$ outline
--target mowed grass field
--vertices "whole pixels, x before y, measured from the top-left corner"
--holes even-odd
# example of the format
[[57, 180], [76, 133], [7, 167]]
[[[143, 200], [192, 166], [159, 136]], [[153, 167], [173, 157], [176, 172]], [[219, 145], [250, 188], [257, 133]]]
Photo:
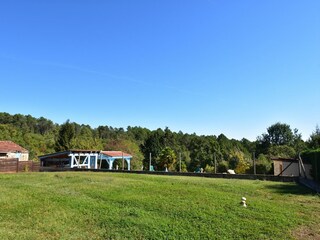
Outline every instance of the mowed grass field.
[[[60, 173], [36, 173], [6, 174], [0, 175], [0, 239], [316, 239], [320, 239], [320, 197], [307, 189], [292, 183], [284, 183], [261, 181], [214, 179], [191, 177], [145, 175], [116, 173], [64, 172]], [[240, 207], [241, 196], [247, 197], [248, 208]]]

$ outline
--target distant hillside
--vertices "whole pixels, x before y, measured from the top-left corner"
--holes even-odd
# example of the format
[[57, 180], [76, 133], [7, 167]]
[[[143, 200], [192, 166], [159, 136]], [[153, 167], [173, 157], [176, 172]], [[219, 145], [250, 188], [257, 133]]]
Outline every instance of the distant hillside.
[[[151, 154], [151, 164], [158, 170], [163, 170], [164, 166], [170, 167], [171, 172], [177, 170], [181, 167], [181, 171], [194, 171], [201, 168], [205, 171], [212, 172], [216, 166], [216, 172], [223, 172], [230, 168], [239, 173], [252, 172], [253, 153], [257, 162], [257, 173], [269, 173], [271, 169], [270, 156], [294, 157], [300, 151], [307, 148], [306, 144], [298, 133], [292, 131], [289, 125], [278, 123], [268, 128], [268, 133], [259, 136], [257, 141], [252, 142], [246, 139], [239, 140], [229, 139], [224, 135], [214, 136], [199, 136], [195, 134], [187, 134], [180, 132], [172, 132], [169, 128], [153, 130], [141, 127], [114, 128], [106, 125], [93, 128], [91, 126], [67, 121], [63, 124], [59, 125], [50, 120], [43, 117], [37, 118], [28, 115], [0, 113], [0, 140], [11, 140], [29, 150], [31, 159], [37, 160], [37, 156], [54, 152], [60, 150], [64, 147], [79, 149], [114, 150], [121, 150], [130, 153], [133, 157], [132, 165], [133, 169], [148, 168]], [[63, 137], [65, 127], [69, 128], [69, 138], [66, 138], [69, 143], [65, 146], [60, 146], [58, 140]], [[276, 142], [278, 136], [272, 134], [280, 129], [285, 129], [287, 138], [282, 142]], [[168, 161], [170, 153], [170, 164]]]

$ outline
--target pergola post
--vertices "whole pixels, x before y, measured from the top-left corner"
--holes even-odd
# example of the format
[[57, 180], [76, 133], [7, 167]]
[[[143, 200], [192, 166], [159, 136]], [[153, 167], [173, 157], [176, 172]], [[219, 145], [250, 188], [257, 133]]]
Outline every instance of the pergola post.
[[98, 154], [96, 154], [98, 153], [94, 154], [95, 158], [94, 169], [97, 169], [98, 167]]
[[113, 166], [114, 159], [109, 159], [109, 170], [112, 170]]
[[85, 154], [85, 161], [84, 159], [83, 164], [84, 164], [88, 165], [86, 166], [89, 170], [91, 168], [91, 164], [90, 166], [91, 160], [91, 154], [87, 154], [89, 153]]
[[73, 162], [74, 164], [74, 155], [72, 153], [71, 157], [70, 168], [73, 168], [74, 166]]
[[126, 159], [128, 167], [128, 171], [130, 171], [130, 159]]

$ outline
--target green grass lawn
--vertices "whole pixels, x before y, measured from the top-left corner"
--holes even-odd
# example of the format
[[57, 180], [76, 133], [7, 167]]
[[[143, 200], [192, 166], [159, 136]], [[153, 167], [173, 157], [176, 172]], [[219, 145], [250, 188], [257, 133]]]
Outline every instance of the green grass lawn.
[[[292, 183], [282, 183], [262, 181], [215, 179], [191, 177], [145, 175], [109, 173], [68, 172], [61, 173], [40, 173], [10, 174], [0, 175], [0, 239], [295, 239], [315, 239], [320, 236], [320, 196], [314, 194], [307, 189]], [[241, 196], [247, 197], [248, 208], [240, 207]]]

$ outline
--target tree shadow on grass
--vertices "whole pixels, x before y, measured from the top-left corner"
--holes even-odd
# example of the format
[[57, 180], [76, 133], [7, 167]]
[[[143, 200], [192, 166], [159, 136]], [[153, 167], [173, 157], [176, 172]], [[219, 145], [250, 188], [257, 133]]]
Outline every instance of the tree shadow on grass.
[[265, 187], [273, 192], [281, 194], [286, 194], [303, 195], [312, 195], [316, 194], [316, 192], [304, 186], [297, 183], [288, 184], [278, 183], [280, 184], [273, 185], [269, 185]]

